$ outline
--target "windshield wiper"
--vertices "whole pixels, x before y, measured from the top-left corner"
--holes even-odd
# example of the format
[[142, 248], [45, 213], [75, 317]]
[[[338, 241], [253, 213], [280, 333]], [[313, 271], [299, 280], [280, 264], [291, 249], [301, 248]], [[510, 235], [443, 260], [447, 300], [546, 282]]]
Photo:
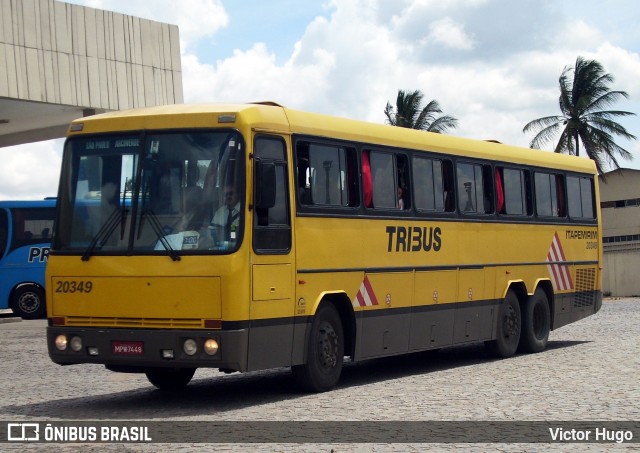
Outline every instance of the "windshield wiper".
[[93, 238], [83, 255], [81, 259], [83, 261], [88, 261], [93, 251], [94, 251], [98, 244], [102, 247], [113, 233], [118, 225], [119, 223], [121, 226], [121, 240], [124, 235], [124, 232], [128, 210], [123, 206], [117, 206], [107, 219]]
[[179, 261], [181, 258], [177, 251], [173, 248], [167, 239], [162, 227], [157, 217], [151, 208], [143, 207], [140, 216], [140, 220], [138, 226], [138, 239], [140, 238], [142, 231], [145, 217], [148, 217], [150, 226], [163, 246], [169, 253], [170, 256], [173, 261]]

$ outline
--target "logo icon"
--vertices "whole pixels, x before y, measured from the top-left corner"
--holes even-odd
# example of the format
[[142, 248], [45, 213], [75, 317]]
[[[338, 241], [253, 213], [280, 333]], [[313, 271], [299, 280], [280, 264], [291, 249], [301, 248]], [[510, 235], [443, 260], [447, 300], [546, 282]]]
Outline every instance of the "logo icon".
[[27, 441], [39, 441], [39, 423], [7, 423], [7, 441], [18, 441], [22, 442]]

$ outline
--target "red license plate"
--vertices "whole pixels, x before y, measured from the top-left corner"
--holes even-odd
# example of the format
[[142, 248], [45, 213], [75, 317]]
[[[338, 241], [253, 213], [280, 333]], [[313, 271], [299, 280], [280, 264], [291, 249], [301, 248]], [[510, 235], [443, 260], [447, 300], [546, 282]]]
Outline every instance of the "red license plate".
[[112, 354], [117, 355], [144, 355], [144, 342], [140, 341], [112, 341], [111, 345], [112, 347]]

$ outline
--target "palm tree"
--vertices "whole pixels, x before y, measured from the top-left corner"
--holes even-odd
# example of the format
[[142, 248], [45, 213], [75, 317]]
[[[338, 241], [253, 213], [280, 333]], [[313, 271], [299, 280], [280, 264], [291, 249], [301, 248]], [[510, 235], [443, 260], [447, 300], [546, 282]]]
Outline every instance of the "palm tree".
[[433, 100], [429, 102], [426, 106], [422, 107], [423, 93], [418, 90], [407, 92], [398, 89], [395, 112], [392, 105], [388, 102], [384, 111], [387, 118], [387, 123], [394, 126], [416, 129], [438, 133], [443, 133], [450, 129], [457, 127], [457, 119], [448, 115], [442, 115], [442, 111], [437, 101]]
[[530, 148], [538, 148], [551, 141], [561, 131], [560, 137], [554, 152], [580, 155], [581, 142], [588, 157], [594, 160], [599, 174], [605, 171], [605, 163], [610, 162], [617, 170], [619, 166], [616, 154], [625, 159], [631, 159], [631, 153], [614, 142], [614, 134], [635, 141], [635, 136], [629, 133], [624, 127], [613, 120], [614, 117], [636, 115], [630, 112], [605, 109], [621, 98], [629, 98], [625, 91], [611, 91], [608, 85], [614, 81], [613, 76], [605, 72], [601, 64], [594, 60], [588, 60], [578, 57], [573, 68], [566, 66], [559, 77], [560, 92], [559, 103], [561, 115], [547, 116], [532, 121], [523, 127], [523, 132], [538, 131], [530, 143]]

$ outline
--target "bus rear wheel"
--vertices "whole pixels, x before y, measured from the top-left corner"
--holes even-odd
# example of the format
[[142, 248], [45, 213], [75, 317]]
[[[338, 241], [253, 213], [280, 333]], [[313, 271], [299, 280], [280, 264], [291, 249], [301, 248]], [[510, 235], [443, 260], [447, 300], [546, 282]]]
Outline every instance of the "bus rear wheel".
[[191, 380], [196, 370], [195, 368], [159, 368], [157, 369], [150, 369], [145, 374], [150, 383], [159, 389], [167, 391], [177, 391], [186, 387]]
[[14, 313], [24, 319], [35, 319], [42, 318], [45, 314], [46, 310], [45, 301], [45, 295], [43, 290], [39, 287], [33, 284], [24, 284], [15, 289], [11, 297], [11, 307]]
[[532, 296], [528, 298], [523, 310], [522, 317], [522, 333], [519, 346], [519, 350], [524, 352], [535, 353], [543, 351], [547, 346], [550, 330], [550, 310], [548, 300], [544, 291], [539, 287]]
[[499, 309], [497, 326], [496, 339], [485, 343], [488, 350], [493, 356], [500, 358], [506, 358], [514, 355], [519, 345], [521, 333], [521, 312], [518, 298], [512, 290], [509, 290]]
[[309, 342], [307, 346], [307, 360], [305, 364], [292, 367], [293, 374], [300, 385], [306, 390], [316, 392], [323, 392], [332, 389], [338, 382], [342, 371], [344, 356], [344, 338], [342, 324], [340, 317], [333, 305], [325, 303], [319, 307], [313, 320], [309, 337]]

